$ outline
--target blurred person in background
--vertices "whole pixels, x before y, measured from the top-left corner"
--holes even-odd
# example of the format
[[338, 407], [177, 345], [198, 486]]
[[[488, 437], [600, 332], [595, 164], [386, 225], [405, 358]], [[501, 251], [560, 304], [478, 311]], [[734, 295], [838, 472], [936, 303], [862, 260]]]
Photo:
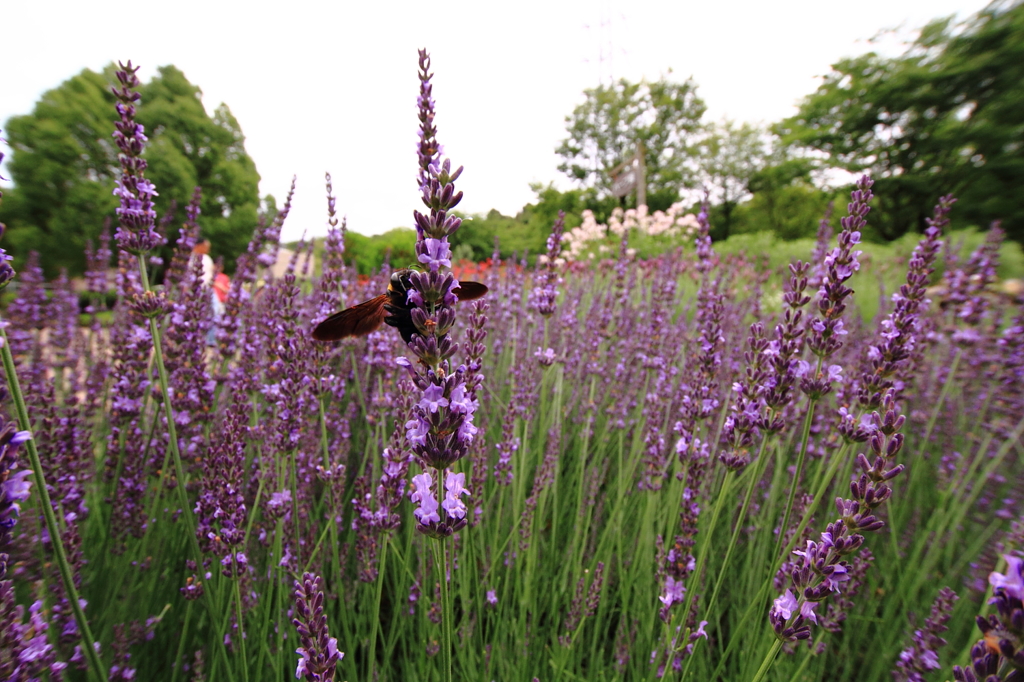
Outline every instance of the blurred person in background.
[[[193, 256], [197, 255], [201, 258], [204, 284], [210, 292], [210, 299], [213, 310], [213, 319], [215, 323], [207, 333], [207, 346], [215, 346], [215, 335], [216, 323], [224, 313], [223, 301], [226, 297], [227, 289], [230, 285], [218, 281], [219, 277], [228, 278], [222, 273], [218, 273], [218, 269], [210, 255], [211, 243], [207, 238], [196, 243], [193, 249]], [[224, 290], [223, 296], [219, 290], [222, 286]]]

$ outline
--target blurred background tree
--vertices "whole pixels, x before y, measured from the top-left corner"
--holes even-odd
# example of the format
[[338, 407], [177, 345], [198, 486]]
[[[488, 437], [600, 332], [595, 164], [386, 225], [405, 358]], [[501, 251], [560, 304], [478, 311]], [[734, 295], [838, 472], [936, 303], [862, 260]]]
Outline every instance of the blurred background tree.
[[[996, 4], [957, 26], [947, 19], [930, 23], [902, 55], [891, 59], [871, 53], [839, 61], [818, 89], [804, 100], [797, 115], [764, 129], [759, 126], [725, 120], [715, 125], [703, 121], [704, 106], [693, 82], [618, 83], [584, 91], [584, 102], [566, 118], [568, 136], [555, 151], [561, 159], [560, 169], [581, 186], [564, 192], [553, 185], [533, 185], [536, 200], [509, 217], [496, 210], [468, 217], [459, 232], [456, 256], [481, 261], [491, 256], [497, 236], [501, 257], [540, 253], [559, 210], [566, 211], [566, 229], [580, 225], [583, 210], [591, 210], [603, 225], [620, 202], [612, 195], [609, 171], [634, 155], [638, 141], [645, 143], [649, 210], [663, 210], [684, 195], [692, 201], [700, 184], [710, 189], [712, 236], [718, 242], [735, 235], [745, 244], [758, 234], [765, 239], [790, 240], [813, 238], [829, 203], [838, 198], [837, 215], [844, 215], [844, 181], [866, 171], [876, 179], [876, 197], [865, 238], [887, 242], [923, 228], [939, 195], [952, 191], [961, 199], [953, 216], [955, 226], [987, 228], [990, 221], [1000, 219], [1011, 237], [1024, 242], [1024, 237], [1024, 131], [1024, 4]], [[699, 211], [699, 200], [689, 210]]]
[[609, 172], [635, 154], [638, 142], [643, 142], [647, 184], [647, 203], [652, 210], [663, 210], [679, 199], [679, 189], [693, 187], [698, 179], [695, 160], [698, 155], [697, 141], [702, 131], [701, 119], [706, 108], [702, 99], [697, 96], [697, 86], [691, 79], [681, 83], [665, 80], [635, 83], [622, 79], [613, 84], [584, 91], [585, 101], [566, 118], [568, 136], [555, 151], [563, 159], [558, 168], [583, 186], [596, 189], [599, 197], [610, 195], [612, 182]]
[[417, 263], [415, 251], [416, 233], [411, 228], [397, 227], [378, 235], [367, 236], [351, 231], [345, 232], [345, 259], [355, 265], [359, 274], [368, 275], [378, 272], [385, 263], [390, 271], [412, 266]]
[[752, 177], [764, 168], [767, 160], [765, 140], [766, 132], [756, 126], [746, 123], [738, 123], [727, 119], [709, 127], [707, 134], [698, 144], [700, 168], [703, 172], [705, 183], [717, 204], [720, 220], [715, 223], [712, 237], [717, 240], [726, 239], [731, 232], [734, 211], [739, 202], [748, 197], [753, 190], [749, 186]]
[[813, 237], [829, 202], [842, 190], [823, 189], [817, 186], [812, 177], [816, 165], [812, 159], [793, 156], [790, 150], [778, 144], [776, 140], [762, 167], [748, 177], [747, 187], [751, 195], [750, 200], [739, 205], [734, 213], [735, 233], [771, 232], [780, 239], [789, 240]]
[[581, 224], [583, 210], [591, 210], [599, 222], [606, 222], [613, 209], [619, 205], [618, 199], [609, 194], [602, 195], [594, 188], [559, 190], [552, 184], [533, 183], [530, 188], [536, 193], [536, 200], [520, 209], [515, 216], [507, 216], [494, 209], [485, 214], [467, 216], [458, 232], [458, 243], [455, 256], [480, 261], [493, 257], [496, 241], [501, 258], [508, 259], [514, 255], [519, 259], [526, 257], [532, 264], [538, 254], [545, 252], [547, 239], [560, 211], [565, 212], [565, 229], [569, 230]]
[[938, 195], [951, 192], [961, 199], [956, 211], [960, 219], [986, 228], [990, 221], [1001, 220], [1011, 239], [1024, 240], [1024, 112], [1024, 4], [994, 3], [964, 23], [954, 26], [949, 18], [930, 23], [899, 58], [887, 58], [871, 53], [837, 62], [816, 92], [804, 99], [798, 114], [775, 125], [786, 144], [816, 151], [823, 157], [821, 164], [855, 173], [868, 172], [874, 177], [877, 208], [871, 224], [882, 239], [894, 239], [907, 232], [922, 229]]
[[[73, 275], [84, 272], [84, 242], [98, 237], [105, 217], [112, 216], [119, 201], [111, 194], [120, 169], [111, 134], [116, 113], [110, 87], [114, 81], [112, 64], [101, 74], [87, 69], [44, 94], [30, 114], [13, 117], [3, 126], [12, 152], [8, 167], [14, 184], [0, 207], [0, 220], [8, 225], [9, 248], [19, 265], [30, 249], [39, 251], [48, 277], [64, 266]], [[244, 136], [226, 104], [219, 105], [211, 117], [202, 105], [200, 88], [190, 83], [180, 69], [166, 65], [141, 89], [142, 99], [137, 118], [150, 140], [146, 150], [147, 176], [157, 187], [156, 209], [160, 218], [168, 218], [168, 237], [173, 243], [195, 185], [203, 186], [200, 223], [203, 236], [212, 240], [214, 257], [224, 255], [226, 268], [232, 271], [235, 257], [246, 248], [259, 211], [258, 174], [244, 147]]]

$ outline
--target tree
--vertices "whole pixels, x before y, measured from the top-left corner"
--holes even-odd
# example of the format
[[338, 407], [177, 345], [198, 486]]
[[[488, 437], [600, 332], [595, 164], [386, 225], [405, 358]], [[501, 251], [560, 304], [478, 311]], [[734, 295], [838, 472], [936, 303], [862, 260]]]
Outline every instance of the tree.
[[[65, 266], [73, 275], [83, 272], [85, 241], [98, 237], [105, 217], [112, 216], [119, 201], [111, 193], [121, 170], [112, 138], [115, 100], [109, 89], [114, 76], [112, 64], [102, 75], [87, 69], [42, 96], [31, 114], [12, 117], [4, 127], [12, 152], [9, 167], [14, 184], [0, 209], [0, 219], [8, 225], [11, 250], [19, 261], [32, 249], [41, 252], [48, 275]], [[201, 103], [201, 92], [175, 66], [164, 66], [142, 90], [138, 118], [150, 139], [146, 150], [147, 176], [157, 186], [157, 212], [167, 218], [172, 242], [184, 217], [184, 209], [196, 184], [203, 187], [201, 230], [213, 243], [213, 255], [223, 255], [230, 270], [238, 253], [245, 249], [257, 218], [259, 174], [244, 148], [244, 138], [228, 107], [222, 103], [210, 117]], [[173, 201], [178, 208], [168, 215]]]
[[457, 234], [456, 242], [465, 254], [478, 261], [486, 260], [493, 255], [496, 238], [501, 258], [510, 258], [514, 253], [518, 259], [527, 256], [533, 258], [543, 252], [553, 224], [560, 211], [564, 211], [567, 230], [581, 223], [580, 213], [589, 206], [586, 198], [587, 190], [570, 190], [562, 193], [552, 185], [536, 183], [530, 187], [537, 195], [536, 201], [523, 207], [514, 217], [503, 215], [494, 208], [485, 215], [467, 216]]
[[370, 275], [378, 272], [386, 261], [392, 270], [408, 267], [416, 262], [415, 246], [416, 242], [416, 232], [410, 228], [397, 227], [379, 235], [366, 236], [350, 230], [345, 232], [345, 248], [346, 260], [354, 261], [359, 274]]
[[814, 237], [820, 221], [833, 194], [816, 187], [811, 178], [813, 163], [807, 158], [789, 158], [784, 149], [775, 149], [765, 166], [750, 176], [747, 187], [753, 194], [752, 198], [741, 206], [736, 216], [737, 223], [744, 223], [745, 231], [751, 232], [770, 231], [783, 240]]
[[697, 156], [696, 139], [701, 130], [700, 121], [705, 110], [704, 102], [696, 95], [697, 86], [691, 79], [679, 84], [665, 80], [635, 83], [623, 79], [612, 85], [585, 90], [585, 102], [578, 106], [566, 119], [568, 136], [555, 151], [564, 160], [558, 168], [583, 186], [595, 188], [603, 195], [611, 194], [610, 171], [636, 153], [638, 141], [643, 143], [649, 203], [653, 207], [666, 207], [678, 199], [680, 188], [693, 186], [697, 177], [692, 160]]
[[738, 203], [752, 192], [748, 185], [752, 177], [764, 167], [766, 159], [764, 132], [759, 128], [747, 123], [737, 124], [729, 119], [712, 126], [707, 134], [699, 143], [700, 165], [708, 186], [718, 203], [721, 222], [717, 227], [722, 234], [714, 236], [718, 239], [727, 238], [731, 232], [733, 212]]
[[902, 56], [890, 59], [871, 53], [837, 62], [816, 92], [804, 99], [797, 115], [778, 124], [776, 130], [788, 143], [823, 152], [829, 165], [857, 173], [868, 171], [874, 176], [878, 209], [872, 222], [884, 238], [895, 238], [907, 231], [922, 228], [938, 195], [951, 192], [962, 198], [956, 214], [976, 224], [1002, 219], [1009, 236], [1024, 241], [1024, 198], [1018, 189], [1024, 182], [1024, 120], [1020, 113], [1024, 108], [1024, 4], [991, 6], [957, 27], [948, 19], [931, 22]]

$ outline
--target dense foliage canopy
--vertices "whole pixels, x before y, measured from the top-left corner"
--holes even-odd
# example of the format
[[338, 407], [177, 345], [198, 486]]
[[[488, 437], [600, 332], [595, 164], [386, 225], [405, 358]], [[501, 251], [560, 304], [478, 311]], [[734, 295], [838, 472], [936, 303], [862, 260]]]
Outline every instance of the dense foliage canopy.
[[[44, 253], [43, 266], [51, 276], [61, 267], [76, 275], [85, 269], [84, 248], [87, 239], [95, 240], [118, 203], [112, 192], [119, 169], [117, 150], [110, 136], [115, 100], [110, 90], [111, 74], [85, 70], [44, 94], [31, 113], [11, 118], [2, 128], [13, 151], [8, 167], [15, 186], [6, 192], [0, 218], [9, 227], [8, 246], [19, 264], [31, 249]], [[143, 89], [139, 118], [150, 140], [145, 154], [150, 166], [147, 173], [159, 189], [155, 204], [172, 244], [194, 186], [203, 187], [200, 222], [203, 236], [213, 241], [213, 256], [223, 255], [230, 270], [236, 255], [245, 249], [257, 218], [259, 174], [244, 147], [244, 135], [227, 105], [221, 103], [210, 117], [202, 103], [201, 90], [174, 66], [164, 66]]]
[[706, 108], [703, 100], [697, 96], [697, 86], [691, 79], [681, 83], [666, 80], [635, 83], [622, 79], [610, 86], [602, 86], [584, 91], [585, 99], [566, 119], [568, 136], [555, 151], [562, 159], [559, 169], [585, 186], [597, 188], [601, 194], [611, 193], [610, 171], [634, 156], [639, 142], [643, 145], [649, 204], [662, 203], [666, 206], [677, 200], [679, 188], [693, 186], [697, 179], [693, 160], [698, 154], [697, 139], [702, 129], [701, 120]]
[[797, 115], [776, 125], [785, 142], [823, 154], [825, 165], [853, 172], [870, 172], [876, 181], [881, 204], [875, 229], [886, 239], [923, 228], [937, 193], [952, 192], [961, 197], [965, 219], [978, 225], [1001, 219], [1011, 239], [1024, 240], [1024, 196], [1020, 191], [1024, 177], [1024, 4], [993, 5], [959, 27], [948, 19], [930, 23], [902, 56], [892, 59], [870, 53], [837, 62], [818, 90], [804, 100]]

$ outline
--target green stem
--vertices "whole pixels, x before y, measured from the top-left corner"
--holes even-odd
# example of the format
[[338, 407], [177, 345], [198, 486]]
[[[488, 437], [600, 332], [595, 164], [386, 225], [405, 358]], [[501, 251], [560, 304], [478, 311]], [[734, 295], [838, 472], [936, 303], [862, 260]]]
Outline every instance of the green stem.
[[751, 472], [751, 476], [740, 512], [723, 560], [711, 595], [705, 613], [710, 614], [716, 604], [717, 597], [725, 576], [725, 572], [734, 549], [751, 501], [753, 492], [763, 472], [767, 438], [763, 438], [756, 461]]
[[390, 535], [386, 530], [383, 535], [381, 552], [376, 583], [375, 596], [368, 652], [369, 670], [368, 680], [375, 680], [376, 648], [376, 642], [379, 625], [379, 617], [387, 555]]
[[[705, 614], [710, 618], [717, 603], [717, 597], [724, 581], [725, 575], [733, 550], [735, 546], [752, 498], [752, 494], [763, 473], [767, 438], [762, 439], [757, 457], [750, 472], [751, 476], [740, 512], [718, 573], [711, 596], [705, 608]], [[688, 657], [681, 679], [686, 680], [691, 665], [694, 659], [693, 651]], [[700, 638], [694, 644], [694, 650], [699, 646]]]
[[192, 610], [192, 599], [187, 602], [184, 621], [179, 639], [179, 643], [173, 664], [173, 668], [171, 682], [177, 682], [183, 663], [182, 659], [184, 654]]
[[249, 660], [247, 656], [242, 608], [242, 601], [240, 591], [240, 577], [235, 555], [232, 555], [232, 565], [234, 576], [232, 581], [234, 584], [234, 598], [236, 609], [236, 620], [238, 627], [238, 637], [243, 676], [243, 681], [248, 682], [249, 676], [248, 670], [249, 666]]
[[447, 581], [447, 561], [444, 540], [439, 538], [434, 543], [433, 549], [435, 557], [435, 563], [438, 567], [440, 574], [440, 584], [442, 608], [442, 643], [441, 647], [443, 672], [443, 682], [452, 682], [452, 614]]
[[[713, 539], [713, 534], [725, 499], [730, 491], [735, 473], [731, 468], [725, 474], [712, 512], [712, 516], [699, 551], [696, 565], [694, 570], [687, 580], [688, 587], [684, 607], [681, 611], [677, 611], [669, 631], [670, 635], [675, 632], [674, 628], [676, 617], [686, 618], [690, 612], [702, 575], [703, 569], [707, 559], [709, 549]], [[686, 638], [680, 637], [677, 643], [676, 651], [680, 651], [686, 646]]]
[[326, 420], [326, 409], [325, 405], [326, 399], [326, 395], [320, 397], [318, 402], [319, 412], [319, 418], [321, 430], [321, 445], [323, 453], [323, 463], [325, 468], [330, 466], [329, 449], [329, 441]]
[[[750, 602], [739, 623], [737, 631], [742, 632], [757, 610], [765, 607], [764, 601], [767, 597], [770, 591], [774, 577], [784, 559], [793, 548], [812, 518], [824, 496], [825, 491], [835, 476], [841, 463], [845, 458], [846, 450], [848, 446], [844, 445], [834, 456], [829, 468], [820, 481], [814, 497], [789, 541], [780, 554], [777, 550], [773, 555], [774, 561], [763, 581], [756, 598]], [[725, 665], [733, 649], [740, 641], [741, 637], [732, 637], [710, 679], [717, 679], [719, 673]]]
[[[186, 475], [179, 447], [177, 430], [172, 402], [168, 375], [163, 355], [162, 339], [156, 318], [149, 318], [149, 325], [153, 344], [154, 360], [158, 373], [162, 399], [168, 432], [169, 445], [174, 462], [181, 517], [184, 521], [196, 566], [203, 566], [203, 556], [196, 533], [195, 520], [188, 498]], [[216, 621], [213, 615], [216, 611], [212, 581], [207, 581], [203, 594], [204, 603], [211, 613], [211, 622]], [[141, 283], [145, 292], [152, 291], [144, 255], [137, 255]], [[220, 652], [226, 658], [226, 647], [221, 639]], [[230, 667], [228, 669], [229, 678], [231, 676]]]
[[947, 375], [947, 379], [943, 384], [938, 401], [937, 401], [927, 424], [923, 438], [920, 440], [920, 444], [914, 461], [922, 460], [925, 449], [931, 441], [931, 435], [939, 416], [941, 409], [945, 404], [947, 398], [953, 384], [954, 380], [962, 354], [962, 349], [957, 349], [948, 371]]
[[787, 530], [804, 464], [809, 440], [809, 435], [817, 400], [811, 399], [808, 406], [802, 433], [800, 450], [789, 493], [787, 504], [781, 525], [780, 524], [775, 548], [772, 556], [778, 558], [782, 543]]
[[[80, 604], [80, 600], [51, 503], [41, 462], [36, 447], [34, 438], [30, 438], [25, 444], [30, 460], [37, 489], [39, 493], [44, 518], [68, 601], [82, 637], [82, 648], [96, 677], [102, 682], [109, 680], [106, 671], [95, 648], [94, 639], [87, 620]], [[21, 431], [31, 431], [31, 424], [17, 374], [15, 363], [7, 337], [2, 324], [0, 324], [1, 354], [10, 392], [14, 401]]]
[[760, 682], [765, 676], [770, 669], [782, 646], [781, 640], [776, 639], [772, 647], [764, 659], [760, 667], [751, 682]]
[[[195, 522], [188, 499], [185, 472], [179, 448], [177, 432], [169, 385], [169, 380], [163, 356], [162, 343], [159, 327], [155, 318], [150, 318], [149, 322], [154, 352], [155, 363], [157, 367], [161, 392], [168, 431], [169, 445], [174, 462], [178, 482], [176, 487], [182, 512], [181, 517], [185, 522], [197, 566], [202, 566], [202, 556], [195, 530]], [[140, 255], [138, 259], [140, 276], [144, 291], [151, 291], [145, 257]]]

